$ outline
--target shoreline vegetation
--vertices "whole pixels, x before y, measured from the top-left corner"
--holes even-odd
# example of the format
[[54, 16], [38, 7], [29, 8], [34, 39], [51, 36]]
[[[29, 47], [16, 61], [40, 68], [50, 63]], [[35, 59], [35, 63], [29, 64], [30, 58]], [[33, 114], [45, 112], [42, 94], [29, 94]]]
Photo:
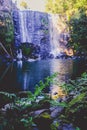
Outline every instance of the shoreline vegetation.
[[48, 86], [49, 86], [50, 83], [56, 83], [56, 85], [59, 85], [59, 83], [55, 82], [55, 77], [56, 79], [57, 74], [55, 74], [51, 76], [46, 78], [44, 83], [41, 81], [40, 80], [39, 85], [37, 85], [34, 93], [32, 93], [29, 91], [16, 93], [0, 92], [0, 128], [3, 130], [18, 130], [22, 129], [27, 130], [44, 130], [43, 126], [45, 126], [45, 130], [61, 130], [59, 129], [66, 130], [64, 129], [69, 130], [67, 129], [74, 130], [86, 130], [87, 125], [86, 121], [87, 121], [87, 79], [87, 73], [83, 73], [81, 77], [80, 77], [75, 80], [70, 80], [68, 84], [65, 83], [60, 85], [60, 86], [62, 90], [61, 92], [60, 90], [58, 94], [57, 91], [54, 95], [55, 98], [52, 99], [51, 93], [44, 93], [43, 89]]

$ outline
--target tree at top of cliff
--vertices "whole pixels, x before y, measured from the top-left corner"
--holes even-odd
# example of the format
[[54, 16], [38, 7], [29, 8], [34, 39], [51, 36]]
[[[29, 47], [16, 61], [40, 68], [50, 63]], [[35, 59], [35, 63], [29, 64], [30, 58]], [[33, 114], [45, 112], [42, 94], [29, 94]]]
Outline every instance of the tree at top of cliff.
[[26, 9], [28, 7], [27, 2], [23, 1], [20, 3], [20, 6]]
[[73, 15], [78, 11], [83, 8], [86, 8], [87, 10], [87, 5], [86, 7], [87, 3], [87, 0], [47, 0], [46, 9], [47, 12], [54, 13], [65, 14], [69, 17], [71, 17]]

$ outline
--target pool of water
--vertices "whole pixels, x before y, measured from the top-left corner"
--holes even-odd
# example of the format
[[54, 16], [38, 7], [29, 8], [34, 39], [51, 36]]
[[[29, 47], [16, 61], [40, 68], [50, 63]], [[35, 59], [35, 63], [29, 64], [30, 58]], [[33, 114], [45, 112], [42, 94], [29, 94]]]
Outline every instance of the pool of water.
[[84, 59], [80, 59], [78, 58], [76, 59], [55, 59], [43, 60], [30, 62], [16, 61], [12, 63], [4, 63], [0, 64], [0, 91], [5, 91], [12, 92], [23, 91], [27, 90], [34, 91], [35, 85], [38, 84], [39, 81], [42, 80], [48, 76], [52, 75], [53, 73], [57, 72], [60, 74], [56, 77], [60, 80], [58, 81], [68, 81], [68, 79], [73, 78], [73, 79], [82, 74], [87, 68], [86, 68]]

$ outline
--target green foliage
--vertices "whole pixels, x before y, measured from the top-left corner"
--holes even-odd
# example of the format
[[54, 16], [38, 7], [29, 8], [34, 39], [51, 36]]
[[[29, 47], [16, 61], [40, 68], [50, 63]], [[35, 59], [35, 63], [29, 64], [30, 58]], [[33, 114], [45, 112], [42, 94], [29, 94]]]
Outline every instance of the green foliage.
[[[55, 79], [55, 76], [56, 78], [57, 74], [55, 74], [46, 78], [44, 82], [40, 81], [36, 86], [35, 91], [34, 93], [28, 92], [27, 91], [27, 95], [26, 99], [25, 97], [20, 98], [20, 96], [16, 96], [15, 94], [11, 94], [3, 92], [0, 92], [0, 94], [10, 98], [12, 99], [14, 96], [15, 100], [14, 100], [7, 105], [7, 109], [5, 106], [5, 108], [6, 111], [4, 116], [3, 113], [0, 113], [0, 123], [2, 124], [2, 128], [8, 129], [11, 130], [18, 130], [20, 129], [29, 130], [27, 129], [32, 130], [32, 126], [34, 126], [37, 124], [41, 125], [40, 122], [44, 124], [43, 119], [47, 124], [47, 120], [48, 122], [51, 130], [57, 130], [57, 129], [61, 122], [64, 123], [73, 123], [76, 127], [77, 125], [76, 130], [80, 130], [81, 127], [83, 129], [86, 124], [87, 120], [87, 80], [87, 73], [83, 73], [81, 77], [76, 79], [77, 80], [70, 80], [69, 84], [63, 84], [63, 89], [68, 92], [67, 93], [66, 97], [67, 97], [65, 101], [63, 99], [60, 103], [56, 100], [52, 100], [48, 95], [44, 94], [43, 90], [44, 88], [49, 86], [50, 83], [54, 83]], [[63, 109], [62, 113], [58, 116], [58, 119], [62, 119], [60, 123], [56, 122], [53, 122], [50, 115], [47, 111], [43, 113], [36, 117], [32, 116], [32, 112], [37, 110], [48, 109], [48, 111], [50, 107], [57, 107], [59, 106], [63, 108]], [[40, 99], [39, 97], [44, 97]], [[37, 121], [38, 123], [35, 122]], [[72, 95], [73, 93], [73, 97]]]
[[[10, 12], [1, 12], [0, 18], [0, 22], [2, 23], [0, 26], [0, 42], [2, 42], [4, 47], [5, 47], [8, 52], [10, 53], [10, 49], [13, 47], [14, 39], [14, 30], [13, 23], [12, 19], [11, 14]], [[1, 47], [0, 48], [1, 54], [3, 54], [4, 53]]]
[[15, 94], [11, 94], [7, 92], [0, 92], [0, 95], [3, 95], [11, 99], [14, 97], [15, 99], [16, 97], [16, 95]]
[[47, 12], [56, 13], [64, 15], [67, 15], [68, 18], [70, 18], [77, 12], [81, 10], [79, 9], [83, 9], [86, 8], [87, 10], [87, 6], [85, 5], [87, 5], [87, 1], [85, 0], [47, 0], [46, 8]]
[[63, 122], [69, 123], [73, 123], [74, 125], [80, 127], [75, 129], [85, 129], [87, 118], [86, 114], [87, 116], [87, 73], [83, 73], [81, 77], [82, 78], [79, 78], [73, 81], [74, 80], [70, 80], [70, 83], [65, 85], [65, 88], [64, 87], [63, 85], [64, 90], [65, 89], [66, 89], [68, 96], [67, 100], [65, 101], [66, 105], [67, 106], [63, 108], [65, 108], [62, 114], [61, 116], [60, 114], [60, 118], [61, 118]]
[[31, 52], [32, 54], [32, 50], [29, 46], [28, 48], [24, 43], [21, 48], [22, 48], [23, 55], [28, 56], [30, 56]]
[[82, 103], [80, 102], [83, 101], [85, 96], [86, 96], [86, 93], [81, 93], [83, 94], [80, 94], [73, 99], [69, 102], [67, 108], [65, 112], [65, 113], [68, 117], [68, 114], [71, 110], [71, 113], [74, 113], [76, 110], [77, 112], [77, 110], [80, 106], [78, 108], [78, 105], [75, 109], [76, 104]]
[[59, 102], [56, 100], [51, 100], [50, 102], [52, 106], [56, 106], [67, 107], [67, 103], [65, 102]]
[[65, 90], [67, 94], [73, 93], [74, 95], [79, 94], [83, 92], [86, 92], [87, 90], [87, 73], [86, 72], [82, 74], [80, 78], [79, 76], [76, 80], [72, 80], [70, 79], [68, 84], [66, 83], [62, 84], [62, 88], [64, 89], [64, 92]]
[[23, 118], [20, 120], [24, 125], [25, 128], [32, 128], [30, 126], [34, 124], [33, 122], [33, 118], [31, 117], [26, 118], [28, 119]]
[[84, 93], [80, 94], [71, 99], [72, 100], [67, 102], [67, 107], [66, 107], [62, 117], [62, 120], [65, 122], [71, 123], [70, 122], [79, 127], [83, 129], [84, 127], [85, 125], [86, 127], [87, 115], [87, 100], [86, 102], [87, 97], [87, 93]]
[[22, 1], [20, 4], [20, 6], [25, 8], [26, 10], [28, 7], [28, 6], [27, 2]]
[[36, 53], [37, 55], [39, 48], [40, 50], [39, 45], [36, 45], [32, 43], [22, 43], [20, 47], [22, 49], [23, 55], [27, 57], [28, 58], [34, 58], [32, 59], [37, 58], [39, 58], [35, 55]]
[[51, 130], [57, 130], [59, 125], [59, 123], [57, 122], [53, 123], [51, 125]]
[[[36, 84], [35, 91], [34, 93], [28, 92], [27, 93], [28, 97], [26, 98], [19, 98], [21, 97], [14, 95], [16, 94], [11, 94], [3, 92], [0, 92], [0, 94], [3, 94], [10, 98], [15, 97], [15, 99], [11, 104], [7, 104], [10, 106], [6, 109], [6, 111], [5, 115], [0, 115], [0, 123], [1, 123], [3, 128], [11, 130], [18, 130], [20, 129], [29, 130], [27, 129], [32, 130], [32, 125], [34, 124], [33, 119], [34, 121], [34, 117], [31, 116], [30, 112], [36, 110], [43, 108], [45, 107], [43, 106], [47, 107], [47, 103], [49, 107], [49, 102], [50, 98], [43, 93], [43, 89], [48, 86], [49, 86], [49, 84], [53, 82], [53, 80], [56, 76], [58, 74], [54, 74], [54, 75], [47, 77], [43, 83], [41, 80], [37, 86]], [[49, 118], [49, 114], [48, 113], [43, 115], [43, 118], [47, 118], [47, 119]], [[39, 96], [43, 96], [43, 99], [38, 99]]]
[[77, 51], [80, 52], [85, 52], [87, 55], [86, 49], [87, 51], [87, 5], [86, 7], [87, 3], [87, 0], [47, 0], [47, 4], [46, 8], [47, 12], [56, 13], [60, 14], [64, 16], [67, 16], [67, 21], [68, 19], [67, 23], [69, 27], [70, 31], [70, 38], [68, 46], [72, 46], [77, 53]]
[[80, 128], [76, 127], [76, 130], [80, 130]]
[[70, 38], [71, 36], [69, 43], [70, 45], [74, 46], [74, 49], [81, 52], [81, 51], [85, 51], [86, 53], [87, 47], [87, 18], [86, 11], [84, 10], [82, 11], [75, 17], [75, 16], [71, 18], [69, 25], [70, 27]]
[[0, 92], [0, 108], [7, 104], [8, 103], [14, 102], [16, 99], [16, 95], [14, 94], [10, 94], [6, 92]]
[[44, 84], [42, 80], [41, 82], [40, 80], [39, 85], [36, 85], [35, 90], [35, 91], [34, 95], [37, 96], [40, 94], [41, 94], [42, 90], [47, 87], [49, 87], [49, 84], [53, 83], [55, 78], [58, 74], [56, 73], [51, 76], [47, 76], [49, 77], [45, 78]]

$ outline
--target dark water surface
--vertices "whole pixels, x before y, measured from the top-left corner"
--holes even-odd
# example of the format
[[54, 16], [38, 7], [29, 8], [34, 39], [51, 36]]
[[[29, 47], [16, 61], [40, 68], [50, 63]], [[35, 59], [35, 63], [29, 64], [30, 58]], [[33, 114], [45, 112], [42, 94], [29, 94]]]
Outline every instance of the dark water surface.
[[76, 78], [76, 77], [81, 75], [86, 69], [85, 63], [84, 59], [79, 59], [80, 58], [76, 59], [58, 59], [44, 60], [29, 62], [16, 61], [13, 63], [4, 63], [0, 64], [0, 90], [11, 92], [15, 92], [23, 90], [27, 90], [34, 91], [34, 88], [37, 83], [41, 80], [44, 80], [44, 78], [51, 75], [56, 72], [58, 72], [60, 73], [58, 77], [60, 81], [66, 81], [70, 78]]

